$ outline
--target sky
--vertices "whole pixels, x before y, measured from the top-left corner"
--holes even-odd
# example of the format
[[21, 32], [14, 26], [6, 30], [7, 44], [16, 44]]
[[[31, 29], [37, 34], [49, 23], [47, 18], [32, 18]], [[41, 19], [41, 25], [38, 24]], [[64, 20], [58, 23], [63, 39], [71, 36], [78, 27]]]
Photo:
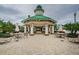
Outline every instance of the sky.
[[[74, 12], [78, 13], [77, 14], [77, 18], [76, 16], [77, 19], [77, 22], [79, 22], [79, 16], [78, 18], [79, 14], [79, 5], [77, 4], [40, 4], [44, 10], [44, 12], [45, 10], [44, 15], [49, 17], [57, 21], [58, 24], [63, 24], [67, 23], [74, 22]], [[5, 20], [3, 21], [10, 21], [15, 24], [18, 23], [21, 25], [23, 24], [20, 22], [28, 17], [28, 15], [32, 16], [36, 15], [34, 14], [34, 10], [38, 4], [0, 4], [0, 18], [3, 19]]]

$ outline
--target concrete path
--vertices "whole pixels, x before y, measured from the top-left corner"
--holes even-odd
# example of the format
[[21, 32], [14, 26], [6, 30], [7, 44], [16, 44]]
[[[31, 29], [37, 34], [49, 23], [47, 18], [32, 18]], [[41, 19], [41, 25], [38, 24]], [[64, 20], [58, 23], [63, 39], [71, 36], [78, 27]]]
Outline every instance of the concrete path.
[[[30, 36], [26, 37], [22, 36], [21, 40], [20, 38], [19, 41], [16, 42], [14, 37], [13, 39], [12, 37], [12, 41], [9, 43], [5, 43], [7, 44], [0, 45], [0, 54], [3, 55], [52, 55], [52, 54], [56, 55], [60, 55], [67, 54], [65, 55], [75, 54], [79, 54], [79, 44], [72, 43], [67, 40], [67, 38], [63, 39], [59, 38], [57, 38], [53, 35], [46, 36], [42, 35], [33, 35], [35, 36]], [[62, 41], [63, 40], [65, 41]]]

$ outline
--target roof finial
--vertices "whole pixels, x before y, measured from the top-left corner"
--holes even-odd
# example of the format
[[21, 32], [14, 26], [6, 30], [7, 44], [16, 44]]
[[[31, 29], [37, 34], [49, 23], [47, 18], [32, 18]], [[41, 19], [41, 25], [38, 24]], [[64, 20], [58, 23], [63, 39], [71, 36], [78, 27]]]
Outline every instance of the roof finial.
[[38, 5], [37, 8], [42, 9], [42, 6], [40, 5]]
[[30, 18], [30, 15], [28, 15], [28, 18]]
[[41, 5], [37, 5], [36, 9], [34, 11], [36, 15], [43, 15], [44, 11], [44, 8], [43, 10]]

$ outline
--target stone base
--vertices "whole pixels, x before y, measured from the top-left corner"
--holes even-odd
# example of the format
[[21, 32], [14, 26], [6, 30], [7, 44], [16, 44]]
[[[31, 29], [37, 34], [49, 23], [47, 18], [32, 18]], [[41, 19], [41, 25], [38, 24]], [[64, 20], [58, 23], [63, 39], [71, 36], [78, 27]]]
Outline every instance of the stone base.
[[45, 36], [48, 36], [50, 34], [45, 34]]
[[33, 36], [35, 34], [30, 34], [30, 36]]
[[75, 43], [79, 43], [79, 39], [77, 38], [69, 38], [68, 40], [71, 42]]
[[50, 33], [53, 34], [55, 33]]

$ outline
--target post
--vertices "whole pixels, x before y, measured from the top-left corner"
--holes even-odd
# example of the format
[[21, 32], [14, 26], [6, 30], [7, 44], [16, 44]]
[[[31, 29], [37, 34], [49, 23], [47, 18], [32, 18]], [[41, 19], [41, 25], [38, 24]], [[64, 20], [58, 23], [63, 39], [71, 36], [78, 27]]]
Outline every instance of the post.
[[54, 32], [54, 26], [52, 24], [52, 35]]
[[45, 35], [48, 35], [48, 25], [45, 25]]
[[24, 26], [24, 33], [26, 33], [26, 26]]
[[32, 23], [31, 27], [31, 31], [30, 34], [33, 35], [34, 34], [33, 30], [34, 28]]
[[74, 14], [74, 23], [76, 23], [76, 11]]
[[28, 28], [28, 34], [30, 30], [29, 29], [29, 25]]

